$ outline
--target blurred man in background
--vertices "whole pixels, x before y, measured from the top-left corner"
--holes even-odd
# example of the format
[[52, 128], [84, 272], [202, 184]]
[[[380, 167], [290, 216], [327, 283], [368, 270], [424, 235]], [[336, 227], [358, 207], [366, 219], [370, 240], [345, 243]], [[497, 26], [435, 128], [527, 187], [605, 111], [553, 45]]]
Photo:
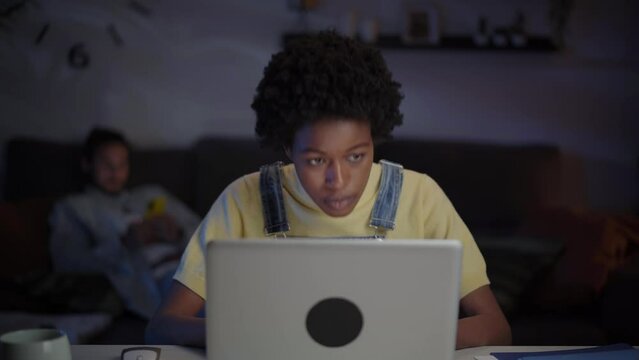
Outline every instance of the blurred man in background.
[[54, 269], [59, 272], [99, 273], [107, 276], [127, 309], [145, 318], [149, 318], [160, 303], [163, 290], [170, 282], [185, 245], [200, 222], [199, 217], [164, 189], [156, 185], [149, 185], [128, 189], [130, 145], [122, 134], [109, 129], [97, 128], [91, 131], [84, 145], [82, 165], [89, 181], [84, 191], [67, 197], [56, 204], [50, 218], [51, 231], [50, 248]]

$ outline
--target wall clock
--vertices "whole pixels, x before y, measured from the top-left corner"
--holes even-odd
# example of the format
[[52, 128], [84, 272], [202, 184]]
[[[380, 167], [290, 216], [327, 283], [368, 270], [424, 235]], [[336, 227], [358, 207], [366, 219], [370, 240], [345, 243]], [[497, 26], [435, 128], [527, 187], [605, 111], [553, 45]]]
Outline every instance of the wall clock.
[[27, 0], [7, 0], [0, 5], [0, 44], [4, 58], [8, 57], [23, 60], [36, 67], [46, 59], [53, 63], [63, 63], [72, 70], [85, 70], [90, 68], [98, 56], [105, 56], [108, 60], [108, 54], [99, 54], [98, 47], [113, 51], [125, 49], [132, 44], [127, 42], [128, 37], [143, 28], [150, 28], [150, 19], [154, 14], [154, 2], [142, 0], [55, 0], [49, 1]]

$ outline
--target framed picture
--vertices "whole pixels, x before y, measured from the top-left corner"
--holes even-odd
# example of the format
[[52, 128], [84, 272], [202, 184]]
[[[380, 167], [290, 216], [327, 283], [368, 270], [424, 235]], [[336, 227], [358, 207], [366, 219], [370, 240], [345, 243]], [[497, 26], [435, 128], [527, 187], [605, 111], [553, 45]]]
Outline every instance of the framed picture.
[[406, 8], [403, 21], [404, 25], [404, 30], [402, 36], [403, 41], [407, 44], [422, 44], [435, 45], [439, 44], [440, 37], [439, 18], [438, 13], [435, 7], [427, 5], [411, 5]]

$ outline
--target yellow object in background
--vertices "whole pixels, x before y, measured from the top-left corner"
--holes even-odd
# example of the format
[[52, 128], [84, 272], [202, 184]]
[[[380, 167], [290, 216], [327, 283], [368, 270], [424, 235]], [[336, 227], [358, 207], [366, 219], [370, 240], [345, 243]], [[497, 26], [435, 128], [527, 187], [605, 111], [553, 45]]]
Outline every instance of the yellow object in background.
[[160, 196], [159, 196], [150, 201], [148, 205], [147, 210], [144, 215], [145, 219], [146, 219], [162, 214], [166, 211], [166, 205], [167, 201], [166, 197]]

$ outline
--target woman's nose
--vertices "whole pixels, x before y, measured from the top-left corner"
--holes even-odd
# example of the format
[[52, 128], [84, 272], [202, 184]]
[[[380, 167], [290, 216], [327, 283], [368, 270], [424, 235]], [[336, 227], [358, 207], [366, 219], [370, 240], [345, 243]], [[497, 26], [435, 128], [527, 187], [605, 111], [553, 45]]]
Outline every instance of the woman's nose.
[[326, 185], [333, 189], [337, 189], [342, 187], [345, 182], [345, 176], [343, 167], [337, 162], [331, 162], [326, 172], [325, 181]]

